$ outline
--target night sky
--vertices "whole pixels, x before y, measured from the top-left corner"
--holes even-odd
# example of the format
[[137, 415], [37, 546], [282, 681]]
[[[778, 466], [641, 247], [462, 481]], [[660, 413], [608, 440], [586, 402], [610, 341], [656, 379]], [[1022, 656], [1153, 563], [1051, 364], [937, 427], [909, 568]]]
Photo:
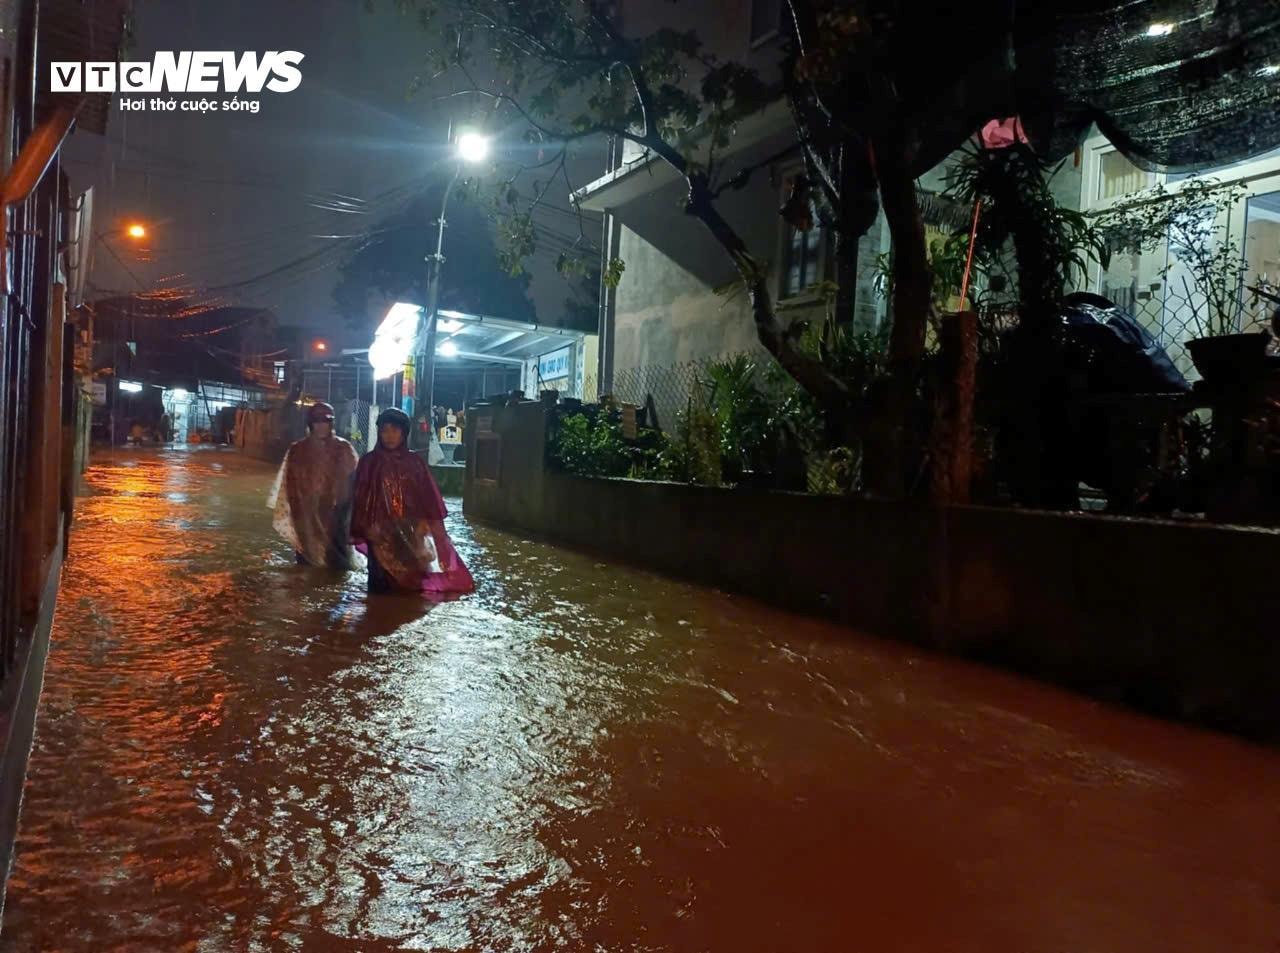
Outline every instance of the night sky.
[[[90, 297], [151, 287], [191, 288], [202, 301], [272, 308], [283, 325], [303, 325], [363, 345], [363, 331], [346, 331], [330, 299], [338, 264], [354, 242], [328, 236], [357, 235], [400, 207], [427, 184], [424, 177], [449, 166], [444, 148], [450, 116], [464, 123], [479, 105], [468, 100], [436, 101], [441, 85], [411, 98], [408, 92], [427, 45], [427, 36], [414, 20], [399, 17], [388, 3], [372, 14], [355, 0], [137, 0], [134, 45], [124, 58], [148, 61], [157, 50], [301, 51], [304, 55], [301, 88], [287, 94], [262, 93], [258, 115], [122, 111], [115, 102], [106, 139], [77, 133], [65, 151], [65, 166], [76, 190], [95, 184], [95, 231], [110, 230], [105, 240], [125, 264], [100, 246], [95, 258]], [[533, 297], [541, 320], [559, 308], [568, 290], [542, 256], [534, 265]], [[134, 217], [154, 225], [147, 252], [117, 238], [118, 227]], [[592, 156], [580, 173], [588, 180], [604, 163]]]

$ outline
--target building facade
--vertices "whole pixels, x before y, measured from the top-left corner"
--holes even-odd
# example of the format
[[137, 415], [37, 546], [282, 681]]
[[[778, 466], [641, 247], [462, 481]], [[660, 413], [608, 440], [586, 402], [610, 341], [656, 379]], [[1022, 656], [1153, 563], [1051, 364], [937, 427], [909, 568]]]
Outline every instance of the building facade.
[[[604, 174], [577, 195], [583, 208], [605, 214], [604, 256], [622, 258], [626, 267], [618, 288], [601, 292], [599, 390], [643, 388], [666, 369], [731, 354], [761, 351], [747, 301], [731, 262], [700, 223], [681, 213], [685, 182], [660, 160], [641, 155], [637, 147], [627, 142], [617, 148]], [[818, 227], [805, 234], [790, 227], [778, 213], [803, 162], [788, 107], [780, 100], [741, 124], [719, 158], [729, 172], [765, 162], [743, 190], [726, 193], [717, 206], [755, 255], [768, 263], [771, 284], [781, 315], [812, 318], [822, 307], [817, 290], [833, 276], [831, 236]], [[1272, 152], [1229, 166], [1177, 174], [1146, 173], [1138, 169], [1096, 132], [1056, 169], [1049, 184], [1061, 206], [1093, 213], [1159, 185], [1175, 190], [1198, 175], [1241, 184], [1246, 196], [1236, 207], [1205, 226], [1218, 228], [1224, 239], [1237, 245], [1248, 262], [1245, 284], [1280, 282], [1280, 153]], [[1138, 317], [1186, 374], [1195, 374], [1183, 344], [1197, 334], [1196, 314], [1205, 304], [1190, 287], [1176, 247], [1165, 246], [1142, 254], [1115, 254], [1107, 270], [1096, 266], [1080, 278], [1080, 287], [1106, 295]], [[784, 4], [762, 0], [706, 0], [673, 6], [625, 0], [619, 4], [623, 29], [641, 36], [661, 26], [695, 30], [717, 56], [750, 64], [767, 80], [777, 75], [785, 29]], [[882, 213], [859, 243], [854, 325], [869, 329], [885, 319], [887, 310], [876, 279], [889, 251], [888, 230]], [[921, 193], [939, 195], [946, 189], [947, 171], [960, 157], [952, 156], [917, 181]], [[927, 238], [943, 237], [943, 224], [925, 215]], [[1264, 319], [1265, 304], [1251, 303], [1246, 325]]]
[[115, 60], [126, 29], [126, 0], [101, 0], [88, 4], [73, 0], [0, 0], [0, 166], [3, 206], [0, 275], [6, 293], [0, 303], [0, 864], [6, 877], [10, 862], [67, 529], [71, 518], [77, 455], [84, 448], [76, 430], [87, 423], [76, 366], [83, 356], [81, 288], [90, 201], [72, 194], [57, 157], [71, 128], [100, 135], [106, 129], [111, 97], [96, 93], [72, 102], [49, 94], [49, 63], [66, 60], [96, 61]]

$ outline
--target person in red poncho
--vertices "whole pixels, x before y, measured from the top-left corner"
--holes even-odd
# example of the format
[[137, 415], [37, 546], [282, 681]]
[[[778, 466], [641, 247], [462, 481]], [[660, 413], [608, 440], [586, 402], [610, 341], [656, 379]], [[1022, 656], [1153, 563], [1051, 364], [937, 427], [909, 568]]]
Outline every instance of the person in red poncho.
[[475, 591], [473, 578], [455, 549], [445, 529], [446, 508], [426, 461], [406, 447], [411, 424], [407, 415], [392, 407], [377, 417], [379, 444], [361, 459], [356, 471], [351, 536], [357, 547], [368, 556], [369, 593], [414, 592], [436, 601]]

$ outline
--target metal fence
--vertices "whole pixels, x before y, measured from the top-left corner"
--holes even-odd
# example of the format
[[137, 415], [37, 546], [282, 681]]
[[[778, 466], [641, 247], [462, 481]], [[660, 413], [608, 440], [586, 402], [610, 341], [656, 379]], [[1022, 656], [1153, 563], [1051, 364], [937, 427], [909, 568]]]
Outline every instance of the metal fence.
[[372, 448], [374, 416], [371, 412], [373, 405], [368, 400], [360, 399], [345, 402], [337, 406], [336, 432], [353, 443], [359, 453], [363, 453]]
[[[1110, 283], [1104, 278], [1100, 292], [1138, 319], [1188, 379], [1196, 380], [1199, 376], [1192, 363], [1185, 342], [1205, 334], [1203, 323], [1208, 315], [1209, 304], [1204, 294], [1192, 285], [1176, 278], [1172, 281], [1152, 283], [1140, 288], [1134, 283]], [[1241, 289], [1241, 313], [1235, 330], [1241, 332], [1263, 329], [1269, 320], [1270, 310], [1264, 301], [1258, 301], [1247, 289]]]
[[[617, 402], [651, 409], [647, 423], [673, 440], [691, 440], [690, 427], [684, 425], [694, 411], [711, 409], [711, 381], [715, 366], [746, 359], [754, 369], [751, 378], [753, 386], [770, 402], [780, 405], [785, 395], [785, 377], [775, 378], [766, 371], [775, 364], [772, 356], [762, 350], [666, 365], [634, 367], [616, 371], [607, 393]], [[843, 449], [834, 455], [819, 452], [806, 453], [796, 446], [793, 451], [796, 466], [803, 469], [808, 492], [820, 495], [843, 492], [858, 481], [856, 456]], [[584, 403], [597, 402], [603, 394], [595, 377], [588, 374], [584, 381]], [[705, 439], [705, 433], [694, 440]]]
[[[670, 435], [674, 433], [682, 414], [686, 414], [692, 401], [704, 397], [699, 388], [699, 382], [708, 379], [710, 366], [717, 360], [727, 360], [727, 356], [719, 359], [707, 358], [701, 360], [662, 366], [631, 367], [615, 372], [609, 394], [619, 402], [644, 406], [651, 397], [656, 413], [656, 427]], [[595, 376], [585, 375], [582, 400], [587, 403], [595, 402], [604, 395]]]

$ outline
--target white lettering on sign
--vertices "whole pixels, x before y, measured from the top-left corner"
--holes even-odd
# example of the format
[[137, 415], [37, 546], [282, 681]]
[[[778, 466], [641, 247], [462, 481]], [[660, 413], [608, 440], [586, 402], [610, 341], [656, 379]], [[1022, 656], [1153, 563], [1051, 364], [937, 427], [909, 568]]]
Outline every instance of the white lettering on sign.
[[571, 346], [567, 346], [559, 350], [539, 357], [539, 375], [544, 382], [568, 377], [571, 352]]
[[162, 51], [155, 54], [152, 61], [110, 62], [86, 62], [66, 61], [50, 63], [50, 91], [57, 93], [109, 92], [232, 93], [292, 92], [301, 85], [302, 75], [299, 65], [306, 55], [296, 51], [247, 52], [238, 54], [232, 51]]

